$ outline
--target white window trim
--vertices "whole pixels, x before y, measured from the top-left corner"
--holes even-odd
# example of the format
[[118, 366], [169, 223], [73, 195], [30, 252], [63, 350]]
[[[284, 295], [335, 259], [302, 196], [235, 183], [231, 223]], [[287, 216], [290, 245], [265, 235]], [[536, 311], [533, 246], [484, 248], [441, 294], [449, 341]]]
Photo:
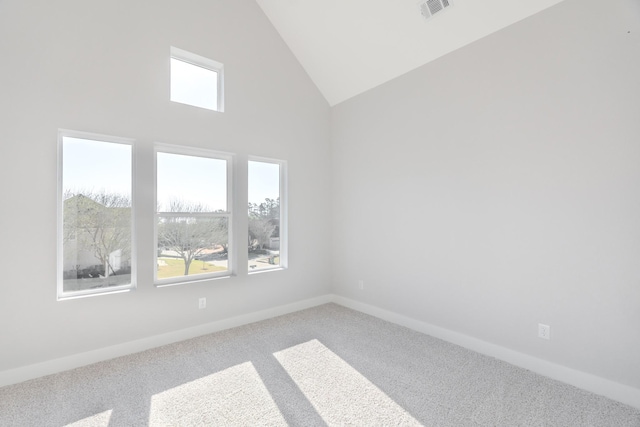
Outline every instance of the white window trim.
[[[263, 268], [257, 271], [248, 271], [248, 275], [259, 274], [274, 271], [283, 270], [288, 268], [288, 174], [287, 161], [278, 159], [249, 155], [247, 163], [251, 161], [267, 163], [278, 164], [280, 172], [279, 180], [280, 202], [280, 250], [279, 248], [280, 265], [272, 267]], [[245, 206], [245, 214], [248, 218], [248, 212]], [[248, 178], [247, 180], [247, 193], [248, 191]]]
[[[185, 146], [161, 143], [154, 143], [154, 183], [153, 187], [154, 199], [154, 283], [156, 287], [164, 287], [231, 277], [236, 274], [235, 259], [235, 242], [233, 236], [233, 209], [234, 195], [233, 162], [234, 156], [230, 153]], [[228, 267], [227, 271], [201, 274], [194, 276], [183, 276], [172, 278], [158, 279], [157, 274], [158, 221], [160, 216], [169, 216], [190, 217], [194, 216], [209, 217], [228, 217], [228, 252], [227, 259]], [[212, 158], [226, 161], [227, 167], [227, 211], [223, 213], [189, 213], [157, 212], [157, 156], [158, 152], [173, 154]]]
[[[59, 129], [58, 133], [57, 162], [57, 265], [57, 301], [100, 295], [126, 292], [136, 289], [137, 271], [137, 247], [135, 214], [136, 198], [135, 192], [136, 160], [135, 139], [64, 129]], [[74, 138], [127, 145], [131, 146], [131, 175], [132, 179], [131, 200], [131, 283], [127, 285], [116, 286], [105, 288], [65, 292], [63, 274], [64, 267], [63, 234], [63, 141], [64, 137]]]
[[[221, 63], [216, 61], [193, 53], [173, 46], [170, 46], [170, 58], [176, 59], [184, 62], [210, 70], [217, 73], [217, 109], [210, 109], [210, 111], [224, 112], [224, 65]], [[184, 105], [194, 105], [188, 103]], [[171, 101], [181, 103], [183, 102]]]

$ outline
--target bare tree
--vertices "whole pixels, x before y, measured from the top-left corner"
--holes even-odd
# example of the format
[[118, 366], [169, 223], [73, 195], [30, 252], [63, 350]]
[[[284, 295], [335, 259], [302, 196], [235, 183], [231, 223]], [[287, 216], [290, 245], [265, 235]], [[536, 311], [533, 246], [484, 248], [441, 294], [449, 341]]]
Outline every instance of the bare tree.
[[174, 252], [183, 259], [185, 265], [184, 276], [188, 275], [190, 266], [194, 259], [208, 250], [221, 246], [226, 250], [228, 246], [228, 218], [202, 215], [190, 215], [210, 212], [207, 207], [200, 204], [189, 203], [178, 200], [171, 200], [169, 207], [169, 212], [176, 213], [183, 213], [185, 216], [162, 216], [158, 225], [158, 244]]
[[250, 217], [248, 226], [249, 228], [250, 247], [257, 249], [263, 249], [270, 241], [276, 226], [267, 219]]
[[126, 195], [101, 191], [77, 191], [67, 190], [64, 195], [63, 238], [65, 242], [74, 239], [78, 242], [78, 249], [91, 252], [104, 267], [105, 271], [105, 277], [116, 274], [116, 270], [112, 264], [112, 255], [120, 250], [120, 256], [126, 258], [130, 257], [131, 251], [131, 205], [130, 198]]
[[269, 244], [272, 237], [279, 237], [280, 202], [280, 198], [274, 199], [267, 198], [265, 201], [259, 204], [255, 203], [249, 203], [248, 209], [249, 213], [249, 244], [252, 249], [262, 249]]

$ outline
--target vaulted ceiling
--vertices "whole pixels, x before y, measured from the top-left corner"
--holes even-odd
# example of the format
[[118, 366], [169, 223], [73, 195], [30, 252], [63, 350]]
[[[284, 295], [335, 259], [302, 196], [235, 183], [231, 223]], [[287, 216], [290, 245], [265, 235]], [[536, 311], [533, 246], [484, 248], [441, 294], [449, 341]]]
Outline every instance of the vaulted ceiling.
[[258, 3], [327, 100], [332, 106], [379, 85], [560, 2], [561, 0], [449, 0], [452, 5], [427, 20], [421, 14], [420, 2], [416, 0], [324, 0], [316, 2], [299, 0], [257, 0]]

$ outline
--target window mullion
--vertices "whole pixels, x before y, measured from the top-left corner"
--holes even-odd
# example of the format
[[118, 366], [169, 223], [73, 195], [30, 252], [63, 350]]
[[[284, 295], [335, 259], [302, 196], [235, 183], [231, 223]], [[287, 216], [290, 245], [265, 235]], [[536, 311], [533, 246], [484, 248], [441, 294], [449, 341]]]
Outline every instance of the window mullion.
[[168, 217], [197, 217], [195, 218], [204, 217], [228, 217], [232, 214], [228, 211], [222, 212], [167, 212], [161, 211], [156, 213], [157, 216]]

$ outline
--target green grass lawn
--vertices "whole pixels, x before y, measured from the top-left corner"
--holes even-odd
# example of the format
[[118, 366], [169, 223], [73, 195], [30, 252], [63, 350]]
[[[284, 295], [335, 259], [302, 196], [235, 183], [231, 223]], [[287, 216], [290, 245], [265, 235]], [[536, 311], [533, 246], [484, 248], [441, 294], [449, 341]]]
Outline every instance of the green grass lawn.
[[[159, 258], [162, 261], [167, 265], [158, 266], [158, 271], [157, 276], [159, 279], [166, 278], [171, 278], [184, 275], [185, 264], [183, 259], [179, 258]], [[215, 266], [199, 260], [195, 260], [190, 264], [189, 275], [203, 274], [221, 271], [226, 271], [227, 268], [222, 266]]]

